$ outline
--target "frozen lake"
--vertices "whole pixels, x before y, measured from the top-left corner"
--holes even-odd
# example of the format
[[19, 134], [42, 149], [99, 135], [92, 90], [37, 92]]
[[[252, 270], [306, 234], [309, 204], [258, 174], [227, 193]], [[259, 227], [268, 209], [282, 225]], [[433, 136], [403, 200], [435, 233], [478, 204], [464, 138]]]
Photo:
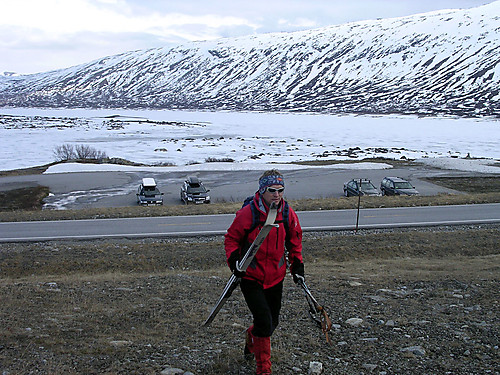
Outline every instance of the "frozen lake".
[[304, 160], [357, 159], [380, 156], [398, 159], [402, 157], [414, 158], [465, 157], [468, 153], [472, 157], [500, 159], [500, 120], [491, 119], [424, 118], [395, 116], [342, 116], [311, 114], [229, 112], [201, 112], [149, 110], [32, 109], [28, 108], [2, 108], [0, 112], [0, 135], [3, 143], [0, 149], [1, 171], [46, 164], [55, 160], [54, 149], [62, 144], [87, 145], [104, 152], [110, 157], [117, 157], [136, 162], [159, 165], [191, 165], [212, 160], [230, 159], [240, 164], [276, 162], [281, 163]]

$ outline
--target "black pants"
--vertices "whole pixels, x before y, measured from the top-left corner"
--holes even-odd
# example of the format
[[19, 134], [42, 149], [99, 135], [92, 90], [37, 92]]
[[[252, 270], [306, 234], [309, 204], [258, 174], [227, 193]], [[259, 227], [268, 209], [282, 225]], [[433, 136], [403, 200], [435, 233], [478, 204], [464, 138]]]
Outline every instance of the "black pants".
[[259, 337], [270, 337], [279, 323], [279, 317], [281, 305], [283, 286], [283, 282], [280, 283], [268, 289], [264, 289], [259, 283], [250, 280], [242, 279], [241, 282], [241, 289], [247, 304], [253, 316], [253, 321], [254, 327], [252, 331], [252, 335]]

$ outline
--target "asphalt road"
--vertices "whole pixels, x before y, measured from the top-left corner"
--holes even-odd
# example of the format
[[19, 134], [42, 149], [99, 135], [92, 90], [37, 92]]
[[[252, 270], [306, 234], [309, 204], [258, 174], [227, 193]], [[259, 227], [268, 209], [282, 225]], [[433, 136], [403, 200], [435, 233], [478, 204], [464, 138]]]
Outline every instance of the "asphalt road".
[[[58, 239], [93, 239], [116, 238], [148, 238], [159, 237], [217, 235], [224, 234], [235, 215], [210, 215], [143, 218], [107, 219], [33, 222], [0, 223], [0, 242], [42, 241]], [[484, 223], [500, 223], [500, 203], [494, 204], [448, 206], [365, 209], [360, 210], [359, 214], [358, 229], [386, 228], [443, 225], [475, 224]], [[357, 221], [357, 210], [349, 210], [325, 211], [315, 211], [297, 212], [304, 231], [339, 230], [355, 230]]]

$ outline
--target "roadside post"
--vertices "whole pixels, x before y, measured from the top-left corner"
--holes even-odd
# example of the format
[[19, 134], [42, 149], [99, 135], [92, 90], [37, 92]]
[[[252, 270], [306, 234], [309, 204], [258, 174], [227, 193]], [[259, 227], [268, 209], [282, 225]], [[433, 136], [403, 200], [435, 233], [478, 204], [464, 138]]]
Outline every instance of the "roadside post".
[[358, 229], [359, 221], [360, 203], [361, 197], [361, 177], [359, 181], [358, 192], [358, 199], [357, 212], [356, 225], [355, 229], [355, 233], [357, 233]]

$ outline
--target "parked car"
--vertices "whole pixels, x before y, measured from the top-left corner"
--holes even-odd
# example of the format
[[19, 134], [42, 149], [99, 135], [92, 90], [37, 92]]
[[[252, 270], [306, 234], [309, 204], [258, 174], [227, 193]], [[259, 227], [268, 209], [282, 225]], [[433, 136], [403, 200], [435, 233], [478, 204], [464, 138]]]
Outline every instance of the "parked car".
[[386, 177], [381, 181], [380, 189], [383, 195], [418, 195], [419, 193], [412, 184], [408, 181], [402, 178], [396, 177]]
[[369, 179], [353, 179], [343, 184], [345, 185], [343, 187], [344, 194], [346, 197], [363, 195], [374, 196], [379, 196], [380, 194], [376, 187], [372, 183]]
[[154, 179], [155, 178], [143, 178], [141, 184], [139, 185], [138, 190], [136, 194], [137, 198], [137, 203], [141, 205], [163, 205], [163, 194], [159, 190]]
[[210, 203], [210, 197], [208, 193], [210, 190], [206, 188], [200, 180], [196, 177], [188, 177], [184, 182], [181, 188], [180, 195], [181, 200], [186, 204], [191, 203], [199, 204], [202, 203]]

